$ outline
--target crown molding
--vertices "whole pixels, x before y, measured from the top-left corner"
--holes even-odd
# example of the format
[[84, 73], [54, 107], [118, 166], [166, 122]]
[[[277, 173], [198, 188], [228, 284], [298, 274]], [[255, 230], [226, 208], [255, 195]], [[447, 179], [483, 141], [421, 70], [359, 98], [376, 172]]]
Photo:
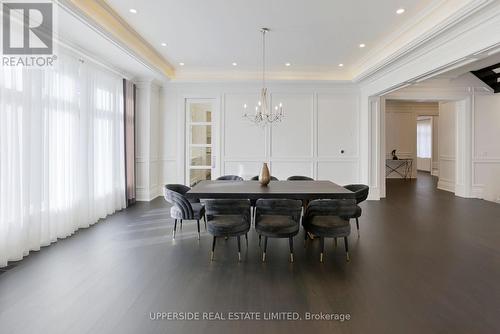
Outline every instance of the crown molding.
[[156, 51], [154, 47], [141, 36], [126, 22], [103, 0], [96, 0], [92, 1], [84, 0], [57, 0], [58, 5], [79, 20], [108, 40], [150, 70], [166, 78], [171, 79], [175, 77], [175, 71], [172, 65], [161, 55]]
[[[453, 28], [458, 24], [462, 22], [490, 4], [495, 2], [495, 0], [473, 0], [443, 21], [440, 22], [431, 29], [424, 33], [386, 57], [382, 57], [383, 60], [369, 67], [353, 77], [353, 82], [358, 83], [366, 80], [382, 72], [395, 63], [414, 53], [418, 49], [423, 47]], [[440, 2], [426, 9], [407, 26], [393, 35], [388, 37], [378, 48], [371, 52], [359, 63], [357, 67], [361, 67], [381, 52], [397, 38], [400, 37], [413, 26], [417, 25], [425, 16], [447, 1], [441, 0]]]

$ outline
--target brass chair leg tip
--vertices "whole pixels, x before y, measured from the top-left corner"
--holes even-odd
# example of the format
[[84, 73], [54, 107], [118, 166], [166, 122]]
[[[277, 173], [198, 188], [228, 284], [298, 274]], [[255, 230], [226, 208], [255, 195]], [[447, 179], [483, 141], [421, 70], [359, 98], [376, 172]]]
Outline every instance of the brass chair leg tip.
[[320, 255], [320, 262], [323, 263], [323, 258], [324, 256], [322, 252]]
[[290, 254], [290, 262], [293, 263], [294, 262], [294, 258], [293, 254]]
[[346, 261], [349, 262], [350, 262], [350, 257], [348, 253], [346, 255]]
[[263, 253], [262, 260], [262, 262], [265, 262], [266, 257], [266, 253]]
[[238, 261], [241, 262], [241, 254], [242, 253], [238, 252]]

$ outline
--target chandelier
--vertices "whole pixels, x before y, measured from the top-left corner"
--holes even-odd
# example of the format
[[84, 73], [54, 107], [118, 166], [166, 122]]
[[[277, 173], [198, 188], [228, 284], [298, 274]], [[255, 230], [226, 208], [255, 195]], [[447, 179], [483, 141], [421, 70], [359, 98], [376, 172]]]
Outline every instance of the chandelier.
[[280, 102], [276, 105], [273, 108], [269, 109], [268, 97], [268, 92], [266, 86], [266, 79], [265, 75], [266, 71], [265, 63], [266, 59], [266, 42], [265, 44], [266, 35], [270, 30], [267, 28], [261, 28], [262, 38], [262, 88], [260, 92], [260, 98], [257, 102], [254, 109], [250, 111], [247, 104], [243, 104], [244, 113], [243, 117], [247, 119], [256, 124], [265, 126], [267, 124], [283, 121], [281, 120], [285, 117], [284, 112], [283, 104]]

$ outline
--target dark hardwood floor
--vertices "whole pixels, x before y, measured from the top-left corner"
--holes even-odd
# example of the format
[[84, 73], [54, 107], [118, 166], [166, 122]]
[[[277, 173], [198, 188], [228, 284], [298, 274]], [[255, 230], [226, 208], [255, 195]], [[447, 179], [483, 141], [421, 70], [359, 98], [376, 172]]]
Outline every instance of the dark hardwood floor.
[[[268, 246], [267, 263], [262, 263], [256, 232], [250, 233], [248, 250], [242, 242], [242, 263], [237, 262], [236, 240], [218, 241], [215, 262], [209, 263], [210, 236], [204, 232], [198, 243], [195, 222], [185, 222], [175, 241], [171, 240], [172, 224], [167, 206], [161, 197], [150, 203], [140, 203], [66, 239], [35, 253], [1, 271], [0, 278], [0, 333], [333, 333], [500, 333], [500, 205], [484, 201], [458, 198], [449, 193], [435, 189], [435, 179], [421, 173], [418, 181], [388, 180], [387, 200], [363, 203], [360, 239], [355, 232], [349, 237], [351, 262], [346, 264], [342, 241], [336, 250], [331, 240], [327, 242], [325, 263], [319, 264], [318, 241], [311, 242], [304, 250], [302, 231], [295, 239], [295, 264], [288, 263], [288, 239], [270, 239]], [[183, 321], [149, 320], [150, 312], [232, 312], [243, 311], [348, 313], [352, 318], [348, 321]]]

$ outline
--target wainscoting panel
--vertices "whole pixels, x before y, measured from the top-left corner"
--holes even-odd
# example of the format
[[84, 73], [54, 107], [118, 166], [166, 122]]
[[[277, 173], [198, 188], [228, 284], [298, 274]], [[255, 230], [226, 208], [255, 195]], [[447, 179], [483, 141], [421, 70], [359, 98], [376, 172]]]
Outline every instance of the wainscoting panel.
[[224, 104], [224, 137], [223, 148], [224, 156], [228, 158], [233, 157], [243, 156], [247, 158], [255, 157], [260, 157], [266, 154], [266, 129], [255, 125], [242, 117], [243, 111], [243, 105], [246, 103], [251, 114], [253, 109], [258, 97], [252, 94], [226, 94]]
[[358, 156], [358, 107], [356, 97], [348, 94], [344, 95], [335, 94], [318, 94], [317, 99], [317, 127], [318, 157], [353, 157]]
[[289, 176], [296, 175], [300, 175], [312, 177], [314, 176], [313, 170], [314, 168], [313, 163], [309, 161], [271, 161], [271, 173], [279, 179], [282, 180], [286, 180]]
[[223, 174], [226, 175], [238, 175], [242, 177], [246, 180], [254, 176], [259, 175], [262, 168], [263, 161], [226, 161], [224, 165], [224, 169]]
[[284, 157], [288, 158], [305, 157], [312, 157], [313, 153], [313, 121], [314, 117], [313, 102], [313, 94], [273, 94], [271, 98], [271, 106], [278, 105], [281, 101], [285, 107], [286, 118], [283, 122], [274, 124], [271, 130], [271, 157], [278, 158]]
[[358, 164], [356, 160], [350, 161], [321, 161], [317, 163], [317, 179], [322, 180], [330, 180], [340, 185], [343, 185], [351, 183], [356, 183], [358, 175]]

